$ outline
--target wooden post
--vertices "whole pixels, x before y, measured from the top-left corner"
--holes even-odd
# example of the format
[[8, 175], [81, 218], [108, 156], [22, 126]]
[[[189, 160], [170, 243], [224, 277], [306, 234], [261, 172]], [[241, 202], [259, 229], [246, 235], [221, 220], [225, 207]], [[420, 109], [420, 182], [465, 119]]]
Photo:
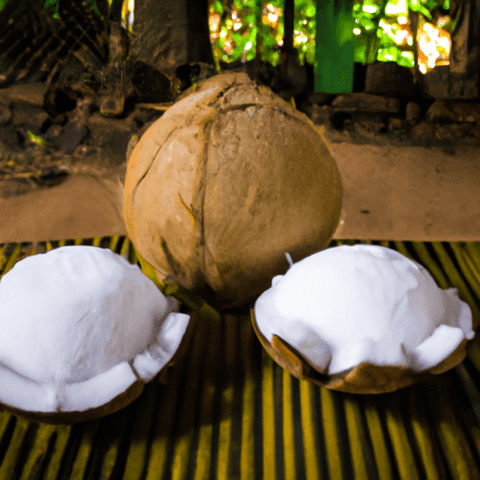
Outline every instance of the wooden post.
[[353, 49], [353, 33], [354, 21], [352, 13], [353, 0], [317, 0], [316, 15], [316, 37], [315, 58], [316, 62], [315, 81], [315, 93], [346, 93], [353, 91], [353, 68], [354, 64]]
[[125, 103], [125, 64], [127, 52], [126, 40], [122, 31], [121, 20], [121, 13], [124, 0], [113, 0], [110, 8], [109, 19], [110, 30], [109, 39], [109, 54], [108, 65], [105, 66], [103, 72], [103, 91], [100, 100], [100, 113], [105, 116], [110, 117], [115, 117], [123, 114]]

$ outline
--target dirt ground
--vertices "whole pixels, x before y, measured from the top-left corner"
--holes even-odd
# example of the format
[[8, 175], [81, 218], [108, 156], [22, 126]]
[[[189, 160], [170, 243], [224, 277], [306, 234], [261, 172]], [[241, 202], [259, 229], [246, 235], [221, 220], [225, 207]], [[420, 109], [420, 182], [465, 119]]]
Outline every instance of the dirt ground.
[[[361, 145], [335, 143], [330, 145], [342, 176], [344, 191], [342, 215], [334, 238], [353, 239], [435, 241], [480, 241], [480, 147], [456, 147], [447, 152], [438, 148]], [[52, 240], [126, 234], [122, 211], [122, 188], [119, 179], [123, 174], [125, 166], [120, 163], [100, 165], [91, 161], [77, 161], [70, 165], [70, 172], [67, 176], [57, 175], [46, 179], [43, 185], [39, 182], [25, 193], [0, 198], [0, 243], [11, 242]]]

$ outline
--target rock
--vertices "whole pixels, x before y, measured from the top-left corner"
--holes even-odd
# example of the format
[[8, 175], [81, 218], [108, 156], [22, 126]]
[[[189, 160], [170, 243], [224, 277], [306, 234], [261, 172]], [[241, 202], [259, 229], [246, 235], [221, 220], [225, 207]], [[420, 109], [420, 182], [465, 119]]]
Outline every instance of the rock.
[[309, 99], [312, 103], [319, 105], [323, 105], [331, 103], [331, 101], [335, 98], [335, 94], [321, 93], [323, 92], [318, 93], [314, 93], [310, 94]]
[[435, 139], [435, 131], [434, 126], [430, 123], [426, 122], [422, 122], [412, 127], [411, 133], [412, 143], [427, 146], [431, 145]]
[[350, 93], [352, 94], [338, 95], [332, 102], [332, 107], [334, 107], [335, 111], [350, 112], [371, 112], [397, 114], [400, 113], [400, 101], [396, 98], [386, 97], [365, 93]]
[[388, 131], [390, 132], [402, 130], [405, 128], [404, 121], [402, 118], [390, 117], [388, 120]]
[[48, 88], [46, 84], [42, 83], [25, 83], [23, 84], [15, 84], [6, 88], [0, 89], [0, 101], [5, 104], [17, 103], [26, 104], [43, 107], [45, 94]]
[[0, 125], [0, 135], [1, 143], [12, 152], [20, 150], [22, 148], [20, 138], [18, 134], [17, 129], [10, 124]]
[[452, 99], [478, 99], [480, 96], [480, 75], [475, 74], [471, 76], [467, 76], [453, 75], [450, 84], [450, 95]]
[[42, 136], [45, 141], [47, 142], [51, 142], [56, 143], [57, 140], [61, 133], [63, 129], [62, 125], [56, 124], [52, 124], [47, 130], [43, 136]]
[[49, 119], [48, 113], [42, 108], [35, 106], [18, 104], [13, 107], [12, 122], [13, 126], [17, 127], [24, 127], [25, 131], [30, 130], [33, 134], [38, 135], [43, 131]]
[[409, 98], [413, 95], [415, 91], [412, 72], [408, 68], [400, 66], [395, 62], [376, 62], [376, 63], [368, 65], [366, 73], [365, 88], [365, 92], [380, 95], [385, 95], [403, 98]]
[[407, 122], [412, 123], [417, 123], [420, 118], [421, 112], [421, 106], [414, 102], [408, 102], [406, 106], [406, 113], [405, 117]]
[[450, 98], [450, 80], [449, 67], [448, 66], [438, 66], [428, 72], [422, 77], [423, 81], [423, 90], [426, 95], [436, 99], [446, 99]]
[[476, 124], [466, 123], [452, 123], [448, 124], [434, 124], [435, 136], [439, 141], [446, 143], [469, 145], [480, 145], [479, 128]]
[[99, 151], [94, 153], [92, 158], [95, 157], [97, 166], [101, 166], [107, 168], [120, 166], [125, 162], [127, 147], [131, 137], [138, 130], [134, 123], [130, 117], [122, 120], [114, 118], [106, 118], [97, 112], [90, 116], [87, 123], [90, 133], [86, 143], [92, 148], [94, 147]]
[[381, 115], [375, 114], [371, 115], [361, 112], [352, 115], [352, 117], [354, 124], [354, 131], [356, 136], [366, 139], [372, 140], [386, 128], [385, 120]]
[[21, 165], [31, 165], [42, 158], [44, 154], [44, 148], [38, 145], [34, 144], [28, 146], [21, 151], [14, 154], [13, 157], [16, 162]]
[[426, 119], [432, 123], [449, 121], [450, 122], [455, 122], [455, 114], [449, 102], [444, 100], [437, 100], [430, 106], [426, 114]]
[[480, 95], [479, 85], [480, 83], [478, 74], [473, 74], [469, 76], [451, 73], [449, 65], [438, 66], [426, 73], [423, 77], [423, 92], [434, 99], [458, 100], [477, 99]]
[[12, 113], [9, 107], [5, 104], [0, 103], [0, 125], [8, 123], [10, 121], [12, 117]]
[[145, 124], [153, 122], [161, 116], [164, 112], [151, 108], [147, 108], [143, 106], [136, 105], [134, 111], [129, 115], [128, 120], [133, 127], [138, 128], [142, 128]]
[[452, 102], [452, 108], [455, 114], [456, 120], [458, 122], [472, 123], [476, 123], [480, 121], [480, 104], [471, 102]]
[[321, 125], [330, 123], [330, 118], [333, 112], [333, 108], [331, 106], [325, 105], [320, 106], [314, 103], [311, 107], [309, 114], [310, 119], [317, 125]]
[[131, 65], [130, 82], [134, 90], [137, 101], [141, 103], [164, 103], [174, 101], [171, 89], [171, 84], [169, 78], [151, 65], [149, 65], [142, 61], [136, 61]]
[[463, 122], [468, 123], [475, 123], [480, 121], [480, 104], [469, 102], [456, 102], [445, 100], [437, 100], [431, 105], [426, 114], [427, 120], [433, 123], [444, 122], [455, 122], [459, 123]]
[[23, 195], [29, 192], [35, 188], [35, 183], [31, 179], [23, 178], [10, 178], [6, 179], [0, 180], [0, 198], [8, 198], [20, 195]]
[[105, 95], [100, 98], [99, 104], [100, 108], [100, 112], [103, 116], [110, 117], [116, 117], [122, 114], [124, 110], [125, 104], [125, 97], [118, 95]]
[[45, 187], [50, 187], [58, 185], [64, 182], [68, 178], [69, 172], [68, 167], [55, 165], [57, 166], [50, 167], [46, 169], [39, 175], [35, 177], [35, 181], [38, 186]]
[[0, 161], [8, 161], [13, 154], [14, 152], [10, 145], [3, 141], [0, 141]]
[[76, 122], [70, 122], [65, 126], [60, 134], [57, 139], [57, 145], [59, 149], [63, 152], [68, 154], [72, 153], [79, 144], [84, 140], [87, 135], [89, 131], [85, 124], [80, 124]]

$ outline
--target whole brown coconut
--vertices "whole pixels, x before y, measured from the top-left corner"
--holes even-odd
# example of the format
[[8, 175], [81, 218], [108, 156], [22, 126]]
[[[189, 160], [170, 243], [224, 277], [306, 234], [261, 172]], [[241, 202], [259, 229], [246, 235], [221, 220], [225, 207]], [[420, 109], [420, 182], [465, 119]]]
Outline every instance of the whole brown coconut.
[[245, 74], [228, 73], [209, 78], [197, 90], [176, 103], [146, 131], [133, 151], [127, 166], [124, 197], [124, 214], [128, 233], [141, 259], [143, 268], [152, 271], [160, 281], [177, 283], [204, 296], [220, 308], [243, 306], [269, 287], [272, 276], [286, 271], [286, 251], [297, 261], [328, 246], [339, 220], [342, 198], [341, 178], [335, 162], [327, 147], [309, 119], [266, 87], [257, 85]]

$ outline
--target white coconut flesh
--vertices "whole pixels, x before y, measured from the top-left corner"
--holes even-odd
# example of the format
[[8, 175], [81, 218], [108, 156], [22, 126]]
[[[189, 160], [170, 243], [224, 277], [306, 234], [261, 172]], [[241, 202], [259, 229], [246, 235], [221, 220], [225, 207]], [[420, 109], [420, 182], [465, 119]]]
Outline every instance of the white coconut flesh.
[[324, 374], [335, 374], [347, 371], [364, 361], [379, 366], [401, 366], [419, 372], [435, 367], [455, 351], [464, 340], [474, 338], [471, 310], [467, 304], [459, 299], [456, 288], [440, 289], [425, 268], [397, 252], [384, 246], [362, 245], [332, 247], [293, 264], [285, 275], [274, 277], [270, 288], [259, 297], [254, 306], [255, 320], [260, 331], [270, 343], [275, 334], [296, 349], [314, 367]]
[[110, 250], [91, 246], [65, 246], [46, 253], [27, 257], [16, 264], [0, 281], [0, 403], [28, 412], [63, 412], [84, 411], [102, 406], [124, 392], [137, 381], [149, 382], [171, 359], [183, 338], [190, 316], [175, 312], [177, 305], [175, 300], [162, 294], [151, 280], [141, 273], [140, 269]]

